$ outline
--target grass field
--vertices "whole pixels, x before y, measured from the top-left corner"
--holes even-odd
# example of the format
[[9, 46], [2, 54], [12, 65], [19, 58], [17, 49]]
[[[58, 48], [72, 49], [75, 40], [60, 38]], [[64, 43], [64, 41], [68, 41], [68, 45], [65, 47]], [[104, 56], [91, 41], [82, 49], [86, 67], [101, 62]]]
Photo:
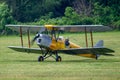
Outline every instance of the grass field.
[[[99, 40], [103, 39], [105, 43], [105, 46], [112, 49], [116, 51], [115, 53], [112, 53], [116, 56], [108, 56], [110, 57], [105, 56], [101, 56], [99, 59], [99, 60], [92, 59], [76, 56], [62, 54], [59, 55], [62, 56], [62, 62], [56, 62], [51, 58], [48, 59], [43, 62], [37, 62], [37, 57], [38, 59], [39, 54], [28, 54], [24, 53], [16, 52], [7, 48], [7, 46], [14, 45], [12, 46], [20, 45], [20, 38], [17, 36], [6, 36], [0, 37], [0, 80], [120, 80], [120, 32], [102, 32], [98, 33], [94, 33], [94, 43], [95, 43]], [[85, 34], [72, 33], [74, 34], [64, 34], [67, 38], [67, 35], [70, 39], [72, 41], [76, 43], [80, 44], [84, 47], [85, 46], [84, 35]], [[27, 41], [25, 41], [25, 46], [27, 43]], [[27, 37], [25, 36], [24, 36], [25, 38]]]

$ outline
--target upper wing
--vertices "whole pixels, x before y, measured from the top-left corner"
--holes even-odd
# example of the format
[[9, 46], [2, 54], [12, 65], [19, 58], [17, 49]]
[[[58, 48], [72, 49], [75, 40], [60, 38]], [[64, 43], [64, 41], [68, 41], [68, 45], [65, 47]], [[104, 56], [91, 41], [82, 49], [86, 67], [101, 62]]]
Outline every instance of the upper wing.
[[22, 47], [12, 46], [7, 47], [9, 48], [19, 52], [23, 52], [32, 53], [36, 53], [41, 54], [42, 52], [43, 51], [39, 48], [32, 48]]
[[108, 31], [112, 30], [110, 27], [102, 25], [59, 25], [57, 26], [53, 26], [55, 27], [60, 29], [58, 29], [59, 31], [62, 27], [64, 29], [62, 30], [73, 32], [85, 32], [85, 28], [87, 32], [94, 31]]
[[57, 30], [61, 30], [73, 32], [80, 32], [80, 31], [84, 32], [86, 28], [87, 33], [88, 32], [93, 31], [107, 31], [112, 30], [110, 27], [101, 25], [40, 25], [42, 26], [38, 25], [6, 25], [6, 27], [7, 27], [18, 32], [20, 32], [20, 29], [21, 27], [23, 32], [27, 32], [28, 28], [31, 32], [37, 32], [42, 28], [46, 28], [48, 30], [53, 30], [53, 29]]
[[62, 52], [66, 54], [76, 55], [83, 54], [92, 54], [97, 55], [95, 54], [103, 55], [107, 55], [112, 56], [112, 54], [107, 54], [110, 53], [114, 52], [115, 51], [107, 48], [75, 48], [73, 49], [69, 49], [63, 50], [59, 50], [59, 52]]
[[22, 32], [27, 32], [27, 30], [30, 30], [32, 32], [36, 32], [40, 31], [41, 28], [44, 28], [44, 26], [40, 25], [42, 26], [34, 25], [7, 25], [5, 26], [15, 31], [20, 32], [20, 27], [22, 30]]

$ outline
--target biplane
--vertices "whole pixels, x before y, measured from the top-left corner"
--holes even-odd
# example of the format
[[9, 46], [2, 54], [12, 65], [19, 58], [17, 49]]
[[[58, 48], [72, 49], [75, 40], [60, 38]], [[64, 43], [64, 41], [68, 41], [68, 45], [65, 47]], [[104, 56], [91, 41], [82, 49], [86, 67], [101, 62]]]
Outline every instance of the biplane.
[[[52, 57], [57, 61], [61, 61], [62, 59], [60, 55], [59, 57], [59, 53], [63, 53], [65, 54], [81, 56], [91, 58], [98, 59], [98, 58], [100, 55], [113, 56], [113, 54], [109, 54], [114, 52], [114, 50], [104, 47], [103, 44], [104, 43], [103, 40], [98, 41], [98, 42], [95, 46], [93, 43], [93, 36], [92, 32], [101, 30], [102, 28], [103, 30], [108, 29], [106, 30], [110, 29], [109, 27], [101, 25], [57, 25], [59, 26], [53, 25], [46, 25], [42, 26], [32, 25], [7, 25], [5, 26], [15, 31], [18, 31], [20, 33], [21, 41], [21, 46], [9, 46], [7, 47], [16, 51], [22, 52], [33, 53], [37, 53], [42, 55], [38, 57], [38, 62], [43, 61], [48, 58], [51, 57]], [[86, 47], [82, 47], [72, 42], [68, 39], [64, 39], [64, 38], [60, 36], [60, 32], [62, 32], [63, 31], [68, 31], [73, 32], [80, 31], [85, 32], [85, 39]], [[24, 44], [23, 37], [23, 33], [27, 33], [28, 37], [28, 47], [25, 47]], [[87, 34], [89, 31], [91, 38], [91, 47], [88, 47], [88, 41]], [[33, 32], [38, 32], [32, 40], [30, 40], [30, 33]], [[38, 48], [32, 48], [32, 46], [35, 41], [37, 42]]]

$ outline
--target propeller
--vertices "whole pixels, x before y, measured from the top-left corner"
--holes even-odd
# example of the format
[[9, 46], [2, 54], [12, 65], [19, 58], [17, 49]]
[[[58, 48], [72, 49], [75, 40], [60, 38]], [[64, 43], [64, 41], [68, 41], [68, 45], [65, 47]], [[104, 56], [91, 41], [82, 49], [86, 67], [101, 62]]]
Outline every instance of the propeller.
[[38, 32], [35, 37], [31, 40], [31, 47], [33, 45], [36, 40], [36, 39], [40, 37], [40, 34]]
[[31, 41], [31, 47], [33, 45], [37, 38], [39, 38], [41, 33], [45, 31], [45, 28], [43, 26], [36, 35]]

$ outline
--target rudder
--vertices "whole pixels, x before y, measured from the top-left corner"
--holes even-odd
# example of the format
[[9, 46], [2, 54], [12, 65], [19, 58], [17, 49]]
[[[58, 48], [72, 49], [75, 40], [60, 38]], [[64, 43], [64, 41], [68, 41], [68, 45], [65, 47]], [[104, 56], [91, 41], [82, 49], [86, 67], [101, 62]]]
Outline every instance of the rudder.
[[99, 40], [95, 45], [94, 47], [103, 47], [104, 45], [104, 41], [103, 40]]

